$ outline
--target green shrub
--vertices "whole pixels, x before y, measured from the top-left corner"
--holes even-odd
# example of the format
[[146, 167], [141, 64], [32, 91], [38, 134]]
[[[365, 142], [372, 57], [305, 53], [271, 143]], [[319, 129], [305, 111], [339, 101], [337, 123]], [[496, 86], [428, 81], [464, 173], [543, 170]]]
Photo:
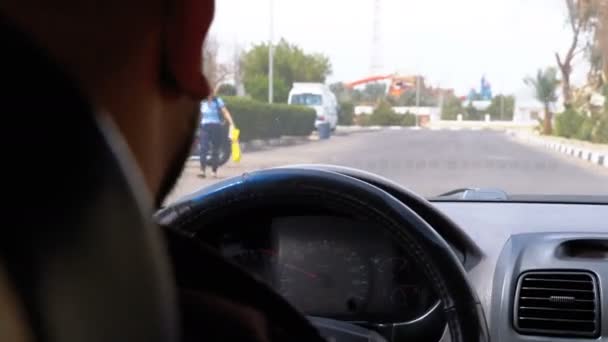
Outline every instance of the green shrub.
[[608, 83], [606, 84], [604, 84], [602, 91], [603, 96], [607, 97], [604, 103], [604, 111], [607, 116], [608, 114]]
[[388, 102], [382, 101], [374, 111], [369, 117], [369, 125], [377, 125], [384, 126], [397, 125], [401, 125], [403, 119], [402, 116], [394, 112], [392, 108]]
[[596, 143], [608, 143], [608, 110], [600, 116], [599, 121], [595, 126], [592, 133], [591, 140]]
[[361, 126], [368, 126], [370, 125], [369, 122], [370, 115], [365, 114], [362, 114], [355, 116], [354, 121], [355, 124]]
[[598, 143], [608, 143], [608, 83], [603, 85], [602, 93], [606, 98], [604, 104], [604, 108], [603, 113], [598, 114], [597, 123], [593, 128], [593, 131], [591, 135], [591, 141]]
[[564, 137], [569, 138], [575, 137], [582, 125], [585, 120], [585, 116], [580, 114], [576, 110], [572, 109], [567, 109], [566, 111], [557, 115], [555, 119], [555, 131], [556, 135]]
[[363, 114], [355, 117], [354, 121], [357, 125], [366, 126], [415, 126], [416, 122], [416, 116], [410, 113], [400, 114], [394, 112], [389, 102], [383, 101], [375, 109], [372, 114], [368, 115]]
[[408, 112], [403, 115], [402, 116], [401, 125], [404, 126], [415, 126], [416, 124], [416, 117], [415, 115]]
[[401, 125], [401, 115], [394, 113], [379, 112], [381, 113], [375, 113], [369, 116], [369, 125], [392, 126], [397, 125]]
[[268, 104], [246, 98], [236, 97], [223, 97], [227, 107], [230, 111], [232, 115], [236, 125], [241, 130], [240, 140], [245, 142], [256, 139], [266, 139], [277, 138], [284, 135], [299, 136], [306, 136], [311, 134], [314, 129], [314, 123], [316, 116], [315, 111], [310, 108], [299, 106], [294, 106], [283, 104]]
[[592, 118], [588, 117], [585, 117], [581, 125], [578, 130], [574, 136], [576, 139], [590, 141], [591, 139], [593, 130], [596, 122]]
[[341, 102], [340, 105], [338, 116], [338, 124], [348, 126], [353, 125], [354, 119], [354, 104], [351, 102]]

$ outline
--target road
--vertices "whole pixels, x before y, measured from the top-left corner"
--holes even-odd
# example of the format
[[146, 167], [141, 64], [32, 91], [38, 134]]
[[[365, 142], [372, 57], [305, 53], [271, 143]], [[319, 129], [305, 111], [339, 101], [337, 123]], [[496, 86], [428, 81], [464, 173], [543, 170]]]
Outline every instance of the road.
[[[378, 132], [358, 133], [332, 137], [329, 141], [317, 141], [295, 146], [275, 148], [244, 154], [241, 163], [227, 165], [220, 170], [221, 177], [229, 177], [257, 169], [296, 163], [327, 163], [360, 168], [389, 178], [426, 197], [435, 196], [453, 189], [465, 187], [498, 187], [512, 194], [585, 194], [608, 195], [608, 169], [537, 146], [527, 145], [500, 131], [400, 130], [386, 129]], [[216, 181], [216, 179], [201, 179], [197, 177], [198, 167], [196, 162], [189, 162], [174, 191], [166, 202], [171, 202], [183, 195]]]

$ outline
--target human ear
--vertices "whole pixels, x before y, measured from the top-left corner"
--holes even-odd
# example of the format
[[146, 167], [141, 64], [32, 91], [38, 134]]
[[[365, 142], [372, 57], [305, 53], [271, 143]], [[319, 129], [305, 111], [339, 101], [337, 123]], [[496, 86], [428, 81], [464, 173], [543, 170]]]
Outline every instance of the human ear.
[[207, 97], [210, 92], [209, 84], [202, 73], [202, 46], [212, 21], [214, 13], [214, 0], [168, 0], [168, 6], [170, 10], [166, 22], [164, 51], [165, 57], [164, 61], [166, 70], [170, 75], [178, 91], [198, 100]]

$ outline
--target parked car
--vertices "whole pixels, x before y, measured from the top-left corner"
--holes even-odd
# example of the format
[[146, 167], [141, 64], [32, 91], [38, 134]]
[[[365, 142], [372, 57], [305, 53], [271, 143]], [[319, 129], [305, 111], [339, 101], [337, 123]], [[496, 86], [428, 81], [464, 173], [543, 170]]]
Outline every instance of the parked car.
[[295, 105], [302, 105], [314, 108], [317, 114], [317, 118], [315, 122], [315, 127], [317, 127], [321, 124], [327, 122], [329, 123], [332, 130], [335, 130], [338, 120], [338, 104], [335, 96], [328, 86], [322, 83], [300, 83], [298, 82], [293, 84], [293, 86], [289, 94], [288, 103]]

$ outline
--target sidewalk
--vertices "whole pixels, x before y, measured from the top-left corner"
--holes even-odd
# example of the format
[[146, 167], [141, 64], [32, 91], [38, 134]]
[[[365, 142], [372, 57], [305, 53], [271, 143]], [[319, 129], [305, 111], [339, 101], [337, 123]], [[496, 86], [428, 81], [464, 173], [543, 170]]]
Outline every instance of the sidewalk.
[[587, 161], [593, 164], [608, 168], [608, 145], [604, 144], [598, 144], [572, 139], [568, 139], [560, 137], [538, 135], [538, 133], [517, 131], [507, 131], [507, 134], [521, 141], [550, 149], [569, 156]]

